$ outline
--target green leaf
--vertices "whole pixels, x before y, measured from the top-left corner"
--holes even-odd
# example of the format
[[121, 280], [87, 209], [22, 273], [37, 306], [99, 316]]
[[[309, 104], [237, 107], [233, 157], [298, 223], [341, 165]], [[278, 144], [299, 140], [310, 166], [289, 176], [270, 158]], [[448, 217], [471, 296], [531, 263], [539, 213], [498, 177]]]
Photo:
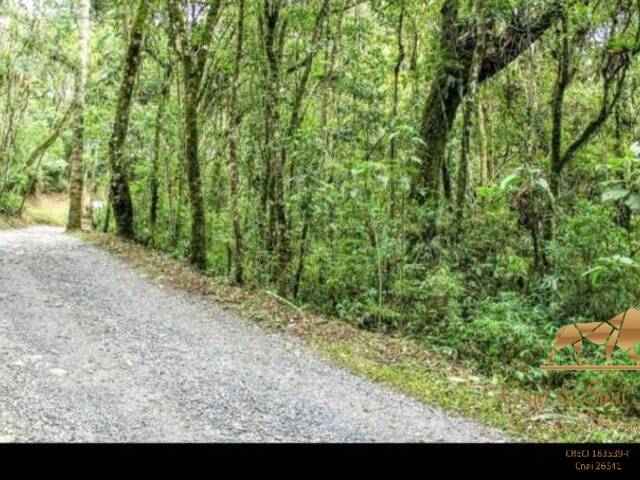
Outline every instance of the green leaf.
[[542, 178], [538, 178], [537, 180], [536, 178], [536, 184], [541, 188], [546, 191], [550, 191], [550, 188], [548, 183], [546, 179]]
[[612, 188], [602, 193], [602, 201], [604, 202], [611, 201], [615, 201], [623, 198], [629, 194], [628, 190], [621, 188]]
[[630, 266], [631, 266], [635, 265], [635, 261], [631, 258], [626, 256], [620, 255], [613, 255], [610, 259], [623, 265]]
[[583, 277], [590, 276], [604, 267], [601, 266], [597, 266], [588, 270], [581, 275]]
[[389, 182], [389, 177], [385, 175], [378, 175], [378, 179], [384, 188], [385, 188], [388, 186]]
[[633, 193], [629, 195], [629, 197], [625, 200], [625, 204], [634, 212], [636, 212], [640, 210], [640, 195], [635, 193]]
[[505, 190], [509, 188], [512, 184], [518, 184], [521, 180], [520, 176], [516, 173], [515, 173], [508, 175], [505, 179], [504, 178], [500, 184], [500, 188], [501, 190]]
[[619, 169], [623, 167], [624, 163], [624, 159], [619, 157], [611, 157], [608, 162], [611, 167], [615, 169]]
[[610, 51], [616, 52], [620, 52], [632, 49], [635, 44], [635, 39], [632, 35], [626, 34], [619, 34], [610, 38], [608, 43], [608, 47]]

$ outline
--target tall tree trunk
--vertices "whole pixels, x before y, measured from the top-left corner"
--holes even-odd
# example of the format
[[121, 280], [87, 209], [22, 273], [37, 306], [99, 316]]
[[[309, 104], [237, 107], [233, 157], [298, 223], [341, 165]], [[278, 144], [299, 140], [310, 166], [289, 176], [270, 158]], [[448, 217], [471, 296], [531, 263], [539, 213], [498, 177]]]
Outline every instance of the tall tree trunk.
[[170, 93], [172, 70], [172, 66], [170, 62], [165, 68], [165, 76], [160, 99], [157, 111], [156, 120], [151, 174], [150, 179], [150, 209], [149, 213], [150, 217], [151, 243], [154, 244], [155, 238], [159, 198], [159, 182], [158, 178], [159, 174], [162, 131], [162, 126], [164, 121], [166, 106]]
[[128, 174], [126, 166], [123, 161], [123, 150], [128, 130], [132, 98], [136, 80], [141, 61], [141, 48], [150, 11], [151, 2], [144, 0], [140, 0], [132, 27], [123, 66], [121, 83], [118, 98], [112, 135], [109, 144], [109, 158], [111, 170], [111, 201], [116, 222], [118, 235], [127, 238], [133, 238], [134, 234], [133, 221], [134, 217], [133, 206], [128, 181]]
[[568, 29], [568, 20], [565, 12], [562, 16], [561, 27], [559, 33], [560, 39], [557, 68], [557, 72], [552, 103], [552, 127], [551, 150], [551, 166], [550, 187], [553, 194], [557, 196], [559, 191], [559, 175], [562, 169], [562, 137], [564, 96], [570, 80], [570, 49]]
[[234, 238], [235, 243], [233, 253], [235, 269], [235, 280], [237, 284], [243, 284], [244, 279], [243, 240], [243, 234], [238, 203], [239, 199], [239, 192], [238, 143], [241, 119], [238, 108], [238, 94], [240, 82], [240, 72], [242, 60], [244, 27], [244, 0], [239, 0], [236, 45], [236, 49], [230, 107], [230, 118], [229, 157], [230, 179], [230, 207]]
[[206, 259], [207, 247], [206, 223], [199, 158], [199, 117], [200, 89], [209, 53], [209, 47], [213, 40], [213, 33], [219, 17], [219, 12], [222, 5], [221, 0], [211, 0], [206, 4], [203, 24], [193, 24], [185, 18], [182, 3], [175, 0], [169, 0], [169, 7], [172, 31], [177, 41], [176, 45], [182, 66], [183, 106], [183, 119], [185, 139], [185, 146], [184, 150], [191, 215], [190, 262], [194, 267], [200, 270], [206, 269], [207, 263]]
[[279, 39], [286, 26], [280, 18], [281, 10], [280, 0], [272, 2], [265, 1], [262, 23], [263, 37], [263, 46], [267, 62], [267, 73], [265, 98], [265, 123], [266, 175], [267, 203], [269, 218], [268, 222], [267, 249], [272, 251], [275, 246], [276, 258], [276, 270], [275, 275], [279, 292], [284, 295], [287, 289], [286, 280], [286, 274], [289, 258], [289, 250], [284, 199], [284, 163], [285, 156], [280, 137], [280, 116], [279, 112], [280, 94], [280, 68], [282, 51], [279, 47]]
[[106, 234], [109, 230], [110, 225], [111, 221], [111, 214], [112, 208], [110, 200], [110, 197], [111, 193], [109, 189], [107, 192], [107, 196], [105, 204], [105, 215], [102, 227], [102, 232]]
[[468, 89], [469, 90], [464, 100], [464, 104], [460, 160], [458, 174], [456, 216], [460, 221], [464, 214], [466, 194], [469, 182], [469, 159], [471, 143], [472, 126], [473, 114], [475, 107], [480, 71], [484, 54], [484, 46], [486, 34], [484, 23], [484, 13], [482, 9], [480, 0], [474, 0], [474, 11], [477, 24], [476, 38], [478, 39], [472, 56], [471, 65], [472, 65]]
[[[632, 231], [632, 217], [633, 213], [629, 206], [626, 203], [624, 198], [616, 200], [616, 213], [615, 220], [616, 224], [631, 233]], [[622, 124], [620, 103], [615, 107], [615, 142], [614, 151], [617, 157], [622, 158], [624, 155], [624, 151], [622, 133]], [[625, 187], [627, 187], [624, 172], [619, 172], [618, 177]]]
[[478, 124], [478, 132], [480, 140], [482, 155], [480, 170], [480, 181], [481, 185], [490, 184], [493, 179], [493, 162], [489, 146], [489, 140], [485, 124], [486, 120], [485, 108], [481, 102], [478, 102], [477, 108]]
[[[439, 203], [441, 174], [450, 132], [461, 100], [462, 91], [466, 82], [465, 73], [459, 63], [456, 43], [458, 39], [458, 0], [445, 0], [441, 11], [442, 19], [440, 46], [441, 52], [440, 66], [433, 81], [427, 101], [424, 108], [420, 130], [422, 141], [418, 148], [418, 157], [421, 161], [419, 181], [413, 188], [413, 194], [420, 203], [436, 210]], [[436, 234], [432, 225], [424, 232], [426, 239]]]
[[74, 116], [72, 152], [70, 158], [70, 174], [69, 189], [70, 201], [67, 225], [67, 230], [78, 230], [82, 227], [83, 165], [84, 141], [84, 109], [86, 84], [88, 71], [89, 51], [90, 19], [90, 0], [78, 0], [79, 55], [76, 76], [74, 98], [75, 115]]
[[183, 116], [185, 128], [185, 154], [190, 204], [191, 218], [190, 263], [202, 271], [206, 268], [206, 254], [207, 248], [205, 224], [205, 217], [199, 157], [199, 130], [197, 97], [198, 93], [198, 86], [194, 81], [192, 68], [188, 59], [183, 65], [185, 78], [183, 104]]
[[[335, 64], [338, 51], [343, 19], [343, 14], [339, 14], [337, 21], [336, 33], [331, 33], [331, 28], [327, 28], [327, 45], [325, 49], [324, 70], [322, 85], [320, 112], [320, 134], [324, 147], [322, 156], [317, 164], [313, 162], [307, 167], [304, 187], [306, 191], [302, 206], [303, 224], [300, 232], [298, 259], [293, 279], [292, 294], [294, 299], [298, 298], [307, 255], [309, 248], [309, 234], [311, 229], [313, 218], [312, 208], [314, 195], [314, 184], [312, 180], [313, 172], [320, 172], [322, 163], [330, 159], [332, 148], [330, 130], [328, 122], [330, 106], [332, 99], [332, 93], [331, 84], [334, 73]], [[328, 41], [333, 38], [331, 48]]]
[[[302, 106], [317, 49], [313, 48], [300, 63], [290, 68], [289, 73], [301, 68], [300, 78], [295, 87], [290, 117], [282, 140], [279, 108], [280, 99], [282, 47], [285, 39], [286, 20], [281, 17], [283, 3], [279, 0], [265, 1], [261, 26], [263, 37], [263, 46], [267, 62], [268, 78], [266, 82], [265, 121], [265, 135], [267, 154], [267, 165], [270, 169], [268, 194], [270, 192], [270, 227], [276, 250], [276, 280], [279, 293], [285, 295], [289, 289], [289, 266], [291, 255], [285, 200], [285, 166], [287, 159], [287, 146], [284, 142], [294, 137], [303, 121]], [[315, 47], [321, 38], [323, 23], [329, 12], [329, 0], [323, 0], [320, 9], [317, 13], [311, 38], [311, 44]], [[294, 171], [293, 164], [290, 171]]]
[[[403, 40], [404, 15], [405, 13], [404, 6], [402, 6], [400, 11], [396, 33], [397, 45], [397, 55], [393, 73], [393, 90], [391, 116], [391, 124], [395, 129], [398, 116], [400, 77], [401, 70], [405, 57], [405, 50]], [[394, 218], [396, 211], [396, 196], [397, 182], [393, 178], [390, 183], [390, 215]], [[389, 154], [394, 169], [397, 158], [397, 144], [396, 137], [394, 134], [390, 141], [390, 149]]]
[[450, 171], [451, 155], [451, 148], [449, 148], [445, 156], [445, 158], [442, 164], [442, 173], [441, 171], [443, 186], [443, 192], [445, 200], [449, 203], [452, 199], [452, 184]]

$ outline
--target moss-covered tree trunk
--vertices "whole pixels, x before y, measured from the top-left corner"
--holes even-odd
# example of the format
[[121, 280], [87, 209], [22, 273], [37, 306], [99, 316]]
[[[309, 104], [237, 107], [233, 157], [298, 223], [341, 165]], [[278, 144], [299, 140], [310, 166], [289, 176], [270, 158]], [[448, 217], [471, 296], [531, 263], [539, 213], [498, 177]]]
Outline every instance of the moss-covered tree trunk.
[[477, 40], [472, 57], [471, 64], [471, 69], [468, 88], [468, 92], [464, 99], [461, 143], [460, 152], [460, 162], [458, 170], [458, 178], [456, 202], [456, 215], [459, 222], [462, 219], [465, 211], [467, 190], [470, 182], [470, 163], [469, 159], [471, 152], [471, 140], [473, 124], [473, 113], [477, 110], [476, 105], [479, 76], [484, 54], [484, 45], [486, 37], [486, 31], [484, 25], [484, 12], [480, 0], [474, 0], [474, 9], [477, 25], [476, 34]]
[[423, 221], [412, 244], [418, 239], [422, 242], [427, 242], [436, 235], [436, 218], [440, 203], [443, 175], [446, 171], [448, 181], [449, 170], [445, 162], [449, 137], [462, 96], [467, 74], [461, 61], [458, 43], [459, 28], [458, 23], [458, 0], [445, 0], [441, 10], [441, 32], [440, 37], [439, 66], [430, 87], [428, 96], [423, 109], [420, 131], [421, 141], [418, 146], [417, 157], [420, 161], [418, 174], [412, 187], [412, 195], [423, 210]]
[[244, 0], [239, 0], [236, 39], [236, 48], [233, 75], [233, 80], [229, 110], [230, 110], [229, 161], [230, 177], [229, 181], [230, 195], [230, 211], [233, 228], [234, 242], [234, 249], [233, 253], [235, 273], [234, 273], [236, 284], [242, 284], [244, 279], [244, 262], [243, 235], [239, 207], [239, 175], [238, 142], [240, 131], [240, 114], [238, 108], [238, 95], [240, 80], [240, 70], [242, 61], [244, 26]]
[[161, 150], [161, 144], [166, 107], [169, 97], [171, 84], [172, 70], [172, 66], [169, 62], [165, 69], [165, 77], [157, 110], [155, 130], [151, 173], [150, 178], [150, 204], [149, 209], [151, 237], [152, 245], [155, 241], [156, 227], [158, 214], [159, 192], [159, 174]]
[[[279, 0], [271, 2], [265, 1], [260, 22], [260, 29], [262, 36], [262, 45], [266, 58], [265, 103], [265, 196], [269, 219], [269, 224], [266, 237], [267, 249], [271, 254], [275, 248], [276, 259], [275, 266], [275, 277], [280, 295], [286, 295], [290, 288], [290, 266], [291, 254], [290, 235], [285, 202], [285, 167], [287, 163], [289, 143], [298, 131], [303, 119], [303, 101], [306, 94], [314, 59], [318, 51], [312, 50], [297, 64], [290, 68], [289, 73], [301, 69], [300, 77], [295, 86], [288, 123], [282, 122], [280, 112], [281, 102], [283, 46], [286, 35], [287, 23], [283, 15], [284, 2]], [[319, 43], [325, 19], [329, 13], [329, 0], [323, 0], [316, 16], [311, 41], [312, 46]], [[295, 165], [290, 161], [290, 171], [292, 178], [295, 173]]]
[[206, 4], [202, 23], [187, 21], [182, 4], [176, 0], [171, 0], [168, 5], [171, 22], [170, 29], [176, 40], [176, 51], [182, 63], [183, 109], [183, 122], [185, 138], [184, 153], [189, 193], [191, 217], [190, 262], [197, 269], [204, 270], [207, 265], [206, 259], [207, 247], [206, 225], [199, 157], [199, 95], [206, 64], [210, 55], [209, 48], [213, 40], [213, 33], [218, 20], [220, 10], [223, 5], [220, 0], [212, 0]]
[[74, 104], [73, 143], [70, 159], [70, 171], [69, 190], [70, 202], [67, 225], [67, 230], [77, 230], [81, 228], [82, 222], [83, 170], [84, 136], [84, 113], [85, 95], [89, 55], [90, 15], [90, 0], [78, 0], [79, 55], [75, 81]]
[[288, 268], [290, 256], [289, 241], [284, 194], [284, 166], [286, 159], [286, 148], [281, 137], [280, 99], [281, 91], [280, 79], [281, 73], [282, 49], [281, 47], [286, 29], [286, 23], [281, 19], [282, 5], [280, 0], [273, 2], [264, 2], [263, 15], [261, 19], [262, 45], [266, 58], [265, 99], [265, 190], [266, 204], [268, 216], [268, 224], [266, 232], [266, 242], [267, 250], [270, 254], [275, 253], [275, 276], [279, 292], [284, 295], [288, 288]]
[[132, 98], [136, 80], [141, 61], [141, 50], [146, 27], [150, 12], [150, 1], [140, 0], [131, 30], [127, 49], [122, 70], [122, 74], [112, 134], [109, 144], [109, 159], [111, 170], [111, 176], [110, 197], [118, 235], [127, 238], [134, 238], [134, 217], [133, 206], [129, 187], [127, 167], [123, 160], [123, 150], [128, 130]]
[[185, 75], [183, 101], [183, 116], [185, 136], [185, 155], [190, 203], [191, 221], [190, 260], [195, 267], [202, 270], [206, 269], [206, 252], [207, 246], [205, 226], [205, 216], [202, 191], [202, 185], [198, 151], [199, 143], [199, 131], [197, 97], [198, 93], [198, 85], [195, 80], [192, 65], [185, 66], [183, 61], [184, 75]]
[[559, 34], [560, 40], [559, 45], [557, 69], [557, 74], [552, 103], [552, 125], [551, 148], [551, 182], [550, 184], [552, 193], [557, 196], [559, 189], [559, 173], [562, 168], [562, 139], [563, 117], [564, 95], [570, 81], [570, 49], [568, 27], [568, 20], [565, 13], [562, 18], [561, 27]]

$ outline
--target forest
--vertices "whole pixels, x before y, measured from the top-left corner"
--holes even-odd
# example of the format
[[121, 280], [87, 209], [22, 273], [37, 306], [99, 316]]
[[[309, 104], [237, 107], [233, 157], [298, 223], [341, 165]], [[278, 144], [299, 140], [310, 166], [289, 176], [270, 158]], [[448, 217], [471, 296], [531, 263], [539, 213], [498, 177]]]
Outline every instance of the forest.
[[[375, 333], [404, 338], [488, 377], [495, 376], [534, 391], [558, 387], [569, 378], [585, 389], [596, 379], [601, 390], [640, 387], [640, 379], [631, 372], [548, 372], [541, 369], [561, 325], [605, 321], [640, 302], [640, 62], [640, 0], [0, 0], [0, 215], [20, 218], [30, 197], [52, 193], [69, 195], [66, 230], [90, 229], [113, 234], [184, 261], [203, 274], [248, 289], [266, 289], [285, 302]], [[640, 416], [636, 402], [611, 407], [613, 415]], [[605, 351], [586, 344], [582, 355], [603, 363]], [[626, 352], [616, 350], [613, 363], [634, 363]], [[567, 348], [558, 352], [555, 362], [575, 362]]]

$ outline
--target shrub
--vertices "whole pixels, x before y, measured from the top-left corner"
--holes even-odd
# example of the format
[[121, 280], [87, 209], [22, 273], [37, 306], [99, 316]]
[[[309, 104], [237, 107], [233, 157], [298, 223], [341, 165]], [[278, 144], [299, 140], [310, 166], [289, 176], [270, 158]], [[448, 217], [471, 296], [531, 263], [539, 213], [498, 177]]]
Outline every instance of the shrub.
[[401, 328], [411, 334], [418, 334], [434, 327], [441, 323], [445, 323], [457, 320], [460, 316], [465, 293], [461, 274], [453, 271], [444, 264], [434, 268], [426, 269], [416, 266], [409, 270], [410, 276], [406, 279], [397, 281], [393, 284], [392, 291], [397, 309], [402, 313]]
[[520, 380], [530, 379], [530, 367], [539, 367], [547, 353], [554, 329], [548, 322], [548, 312], [544, 307], [527, 305], [516, 296], [506, 295], [501, 299], [494, 301], [486, 300], [480, 304], [474, 314], [468, 319], [455, 319], [442, 325], [435, 336], [430, 338], [438, 344], [456, 352], [458, 357], [464, 362], [475, 364], [480, 371], [487, 374], [499, 372]]
[[562, 222], [557, 233], [557, 240], [551, 249], [552, 261], [558, 288], [554, 301], [558, 319], [561, 324], [563, 318], [578, 316], [593, 320], [606, 320], [620, 311], [633, 305], [640, 297], [640, 269], [634, 260], [626, 255], [631, 249], [629, 236], [625, 230], [615, 225], [611, 220], [613, 215], [610, 207], [583, 202], [577, 210]]
[[43, 162], [41, 169], [40, 178], [41, 189], [46, 192], [50, 191], [61, 192], [66, 191], [68, 187], [68, 175], [67, 160], [59, 158], [51, 161]]
[[5, 193], [0, 195], [0, 213], [4, 214], [8, 216], [15, 216], [19, 214], [20, 207], [22, 203], [22, 198], [18, 195], [10, 193]]

